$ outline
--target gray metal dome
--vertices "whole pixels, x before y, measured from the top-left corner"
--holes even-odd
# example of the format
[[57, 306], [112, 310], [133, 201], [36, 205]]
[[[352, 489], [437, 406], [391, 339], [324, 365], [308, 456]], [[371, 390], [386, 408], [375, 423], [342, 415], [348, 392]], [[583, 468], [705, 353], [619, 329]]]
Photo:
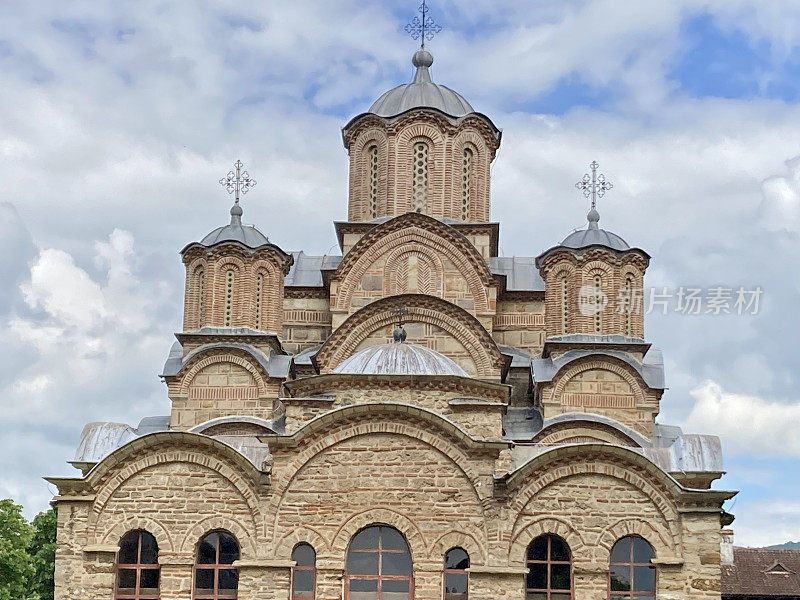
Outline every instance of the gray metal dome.
[[386, 92], [372, 104], [368, 112], [384, 117], [393, 117], [414, 108], [434, 108], [454, 117], [462, 117], [475, 111], [472, 107], [460, 94], [445, 86], [431, 82], [429, 68], [433, 62], [433, 56], [427, 51], [421, 48], [413, 56], [412, 63], [417, 69], [412, 83], [398, 86]]
[[613, 233], [600, 228], [598, 224], [599, 220], [599, 213], [593, 209], [587, 216], [589, 223], [587, 229], [575, 231], [566, 237], [558, 246], [576, 249], [588, 247], [594, 245], [601, 245], [619, 251], [629, 250], [631, 248], [624, 239]]
[[467, 373], [451, 359], [438, 352], [423, 346], [411, 343], [404, 343], [405, 333], [401, 328], [403, 334], [401, 340], [395, 333], [395, 342], [373, 346], [360, 351], [347, 358], [334, 369], [334, 373], [349, 374], [403, 375], [450, 375], [468, 377]]
[[266, 236], [253, 226], [243, 225], [241, 221], [242, 211], [241, 207], [236, 203], [230, 211], [231, 217], [231, 221], [228, 225], [215, 229], [204, 237], [199, 243], [204, 246], [212, 246], [221, 242], [232, 241], [238, 242], [250, 248], [256, 248], [270, 243]]

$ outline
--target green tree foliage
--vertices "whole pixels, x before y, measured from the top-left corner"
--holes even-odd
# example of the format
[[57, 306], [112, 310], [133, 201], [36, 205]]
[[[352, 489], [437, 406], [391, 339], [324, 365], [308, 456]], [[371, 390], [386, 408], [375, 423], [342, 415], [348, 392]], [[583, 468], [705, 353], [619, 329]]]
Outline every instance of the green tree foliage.
[[22, 515], [21, 507], [9, 499], [2, 499], [0, 503], [0, 600], [24, 600], [36, 597], [30, 586], [29, 582], [35, 571], [28, 549], [33, 536], [31, 527]]
[[54, 580], [56, 537], [56, 511], [51, 507], [49, 510], [38, 514], [31, 523], [32, 535], [28, 547], [28, 551], [34, 571], [30, 579], [30, 589], [38, 596], [39, 600], [54, 600]]

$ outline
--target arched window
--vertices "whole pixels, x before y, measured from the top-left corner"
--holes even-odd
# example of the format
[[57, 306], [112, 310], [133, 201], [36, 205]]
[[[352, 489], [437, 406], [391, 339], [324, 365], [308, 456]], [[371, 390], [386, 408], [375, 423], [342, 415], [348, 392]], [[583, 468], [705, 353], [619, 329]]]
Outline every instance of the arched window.
[[444, 596], [444, 600], [467, 600], [468, 596], [468, 574], [466, 570], [470, 565], [469, 554], [463, 549], [458, 547], [450, 550], [445, 555], [443, 580]]
[[414, 587], [411, 555], [406, 541], [400, 532], [388, 526], [371, 526], [356, 534], [351, 541], [347, 555], [345, 591], [347, 600], [412, 600]]
[[368, 175], [369, 207], [371, 218], [377, 218], [379, 214], [378, 200], [379, 194], [379, 153], [377, 145], [371, 145], [367, 151], [368, 165]]
[[429, 148], [427, 143], [423, 142], [417, 142], [414, 146], [413, 178], [412, 193], [413, 211], [425, 213], [427, 209], [428, 179], [428, 168]]
[[196, 273], [196, 279], [197, 301], [196, 305], [197, 309], [197, 323], [198, 327], [202, 327], [204, 324], [205, 298], [205, 271], [201, 268]]
[[594, 297], [594, 327], [595, 333], [602, 333], [602, 321], [603, 303], [602, 280], [600, 275], [595, 275], [594, 280], [594, 288], [595, 292]]
[[264, 273], [259, 273], [257, 277], [256, 287], [255, 310], [255, 315], [256, 329], [263, 329], [262, 319], [263, 309], [263, 302], [262, 302], [264, 283]]
[[316, 553], [312, 546], [306, 543], [301, 543], [296, 546], [292, 552], [291, 559], [296, 563], [292, 570], [292, 600], [312, 600], [315, 596], [316, 572], [315, 564], [316, 562]]
[[568, 544], [560, 537], [550, 534], [546, 534], [538, 537], [532, 541], [527, 550], [527, 566], [529, 570], [526, 583], [526, 600], [572, 600], [572, 583], [571, 554]]
[[237, 598], [238, 580], [238, 570], [229, 566], [235, 561], [239, 559], [239, 546], [235, 538], [229, 533], [222, 531], [216, 531], [208, 534], [202, 538], [197, 548], [196, 563], [194, 569], [194, 589], [193, 598], [213, 600], [224, 599], [228, 600]]
[[655, 556], [652, 546], [643, 538], [636, 536], [626, 536], [617, 541], [610, 552], [609, 598], [614, 599], [642, 600], [655, 599], [656, 581], [656, 570], [651, 561]]
[[562, 274], [560, 278], [561, 311], [561, 330], [562, 334], [568, 334], [568, 279], [566, 274]]
[[125, 534], [120, 541], [117, 562], [117, 571], [115, 595], [115, 599], [122, 600], [157, 600], [160, 596], [159, 588], [160, 570], [158, 563], [158, 547], [154, 536], [147, 531], [135, 530]]
[[634, 309], [633, 298], [633, 280], [631, 276], [627, 276], [625, 281], [624, 302], [625, 332], [627, 336], [633, 336], [632, 327], [632, 313]]
[[234, 287], [235, 273], [233, 269], [229, 269], [226, 271], [225, 294], [225, 305], [224, 326], [231, 326], [232, 321], [234, 298]]
[[466, 221], [470, 220], [470, 216], [473, 176], [473, 166], [474, 152], [469, 148], [465, 148], [463, 152], [462, 167], [462, 220]]

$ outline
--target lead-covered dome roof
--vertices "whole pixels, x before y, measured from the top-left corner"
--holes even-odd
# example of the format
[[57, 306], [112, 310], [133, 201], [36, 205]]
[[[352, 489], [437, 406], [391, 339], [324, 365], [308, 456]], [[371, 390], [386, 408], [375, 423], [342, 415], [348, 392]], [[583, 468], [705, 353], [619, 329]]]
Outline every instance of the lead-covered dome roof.
[[396, 328], [394, 334], [395, 341], [391, 343], [376, 345], [357, 352], [338, 365], [332, 372], [342, 374], [401, 375], [446, 375], [468, 377], [467, 373], [451, 359], [429, 348], [414, 343], [405, 343], [405, 331], [401, 328]]
[[398, 86], [386, 92], [373, 103], [368, 112], [384, 117], [393, 117], [414, 108], [434, 108], [454, 117], [462, 117], [475, 111], [466, 99], [458, 93], [448, 87], [432, 82], [429, 69], [433, 62], [433, 56], [426, 50], [420, 49], [413, 55], [412, 63], [416, 68], [416, 73], [412, 82]]
[[257, 248], [264, 245], [270, 244], [269, 239], [255, 227], [250, 225], [243, 225], [241, 221], [242, 209], [237, 203], [231, 209], [231, 222], [227, 225], [218, 228], [212, 231], [201, 240], [200, 244], [204, 246], [212, 246], [216, 244], [228, 241], [238, 242], [250, 248]]
[[576, 249], [583, 248], [595, 245], [601, 245], [619, 251], [624, 251], [631, 248], [626, 241], [618, 235], [603, 229], [599, 227], [599, 212], [593, 209], [586, 215], [589, 222], [586, 229], [576, 231], [567, 236], [560, 244], [559, 246]]

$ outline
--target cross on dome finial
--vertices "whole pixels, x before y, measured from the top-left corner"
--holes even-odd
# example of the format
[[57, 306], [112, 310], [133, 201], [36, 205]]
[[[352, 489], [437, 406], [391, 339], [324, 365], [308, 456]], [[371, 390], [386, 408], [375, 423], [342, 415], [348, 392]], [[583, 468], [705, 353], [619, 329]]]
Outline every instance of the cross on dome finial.
[[425, 48], [425, 41], [431, 41], [435, 35], [442, 31], [442, 27], [433, 20], [428, 14], [428, 8], [425, 0], [423, 0], [418, 10], [421, 14], [421, 19], [416, 15], [410, 23], [405, 26], [405, 31], [415, 40], [421, 39], [421, 48]]
[[585, 173], [581, 181], [575, 183], [576, 188], [582, 191], [586, 198], [591, 198], [591, 209], [587, 216], [590, 223], [590, 227], [596, 227], [599, 220], [599, 214], [596, 209], [596, 200], [603, 197], [607, 191], [613, 188], [613, 184], [605, 179], [604, 174], [598, 174], [597, 171], [599, 165], [595, 160], [590, 163], [591, 174]]
[[229, 194], [234, 194], [235, 198], [234, 205], [231, 210], [232, 221], [236, 218], [240, 218], [243, 210], [239, 207], [240, 195], [248, 192], [257, 182], [251, 178], [247, 171], [242, 170], [243, 164], [239, 159], [234, 163], [235, 171], [231, 170], [226, 176], [218, 181], [226, 189]]

